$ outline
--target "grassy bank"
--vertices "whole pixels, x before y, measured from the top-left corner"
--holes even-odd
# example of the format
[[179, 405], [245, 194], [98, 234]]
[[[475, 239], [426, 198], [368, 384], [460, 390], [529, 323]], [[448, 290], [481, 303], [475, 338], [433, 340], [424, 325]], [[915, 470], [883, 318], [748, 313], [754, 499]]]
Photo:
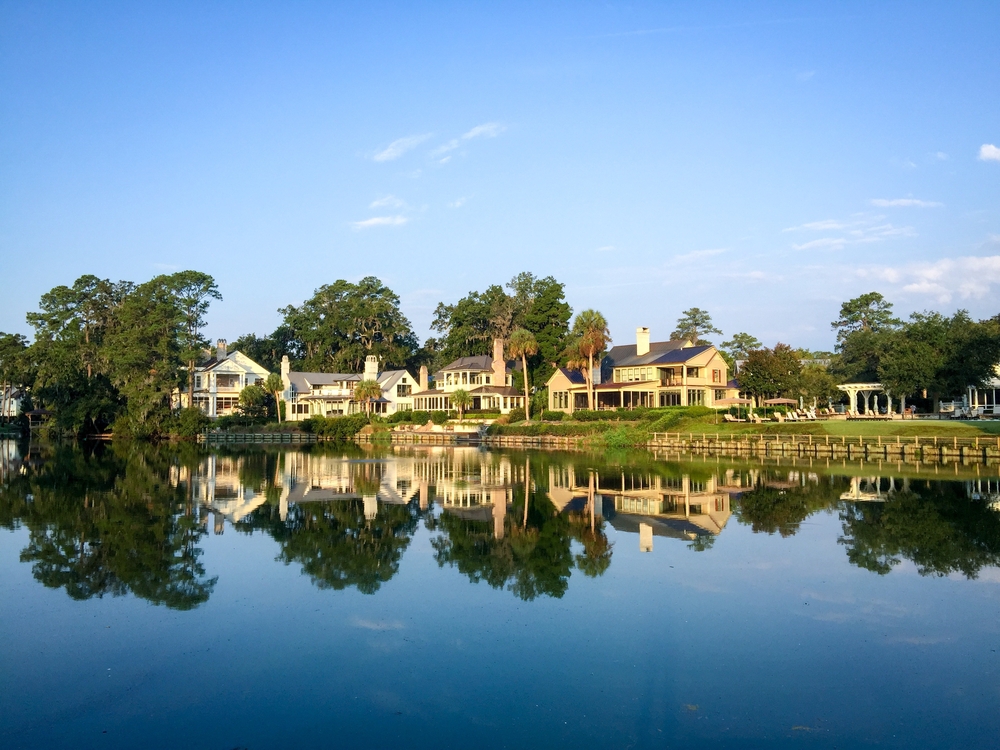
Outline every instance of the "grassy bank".
[[1000, 436], [1000, 421], [901, 420], [872, 422], [836, 420], [799, 423], [794, 422], [757, 424], [724, 422], [709, 410], [701, 407], [676, 407], [672, 409], [650, 410], [637, 419], [620, 419], [612, 412], [603, 420], [589, 414], [583, 421], [538, 422], [491, 426], [488, 434], [500, 436], [564, 436], [585, 437], [593, 446], [610, 448], [643, 445], [654, 432], [683, 432], [727, 435], [786, 434], [804, 434], [855, 437], [875, 436], [892, 437], [934, 436], [951, 437]]

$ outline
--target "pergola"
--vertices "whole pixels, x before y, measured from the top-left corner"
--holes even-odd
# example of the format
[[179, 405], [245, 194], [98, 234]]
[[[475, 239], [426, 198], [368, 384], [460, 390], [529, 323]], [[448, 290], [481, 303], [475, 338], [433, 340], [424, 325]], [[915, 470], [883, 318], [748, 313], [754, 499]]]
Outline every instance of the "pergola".
[[[866, 415], [873, 411], [877, 414], [879, 396], [884, 394], [887, 404], [887, 414], [891, 415], [893, 411], [892, 397], [881, 383], [849, 383], [836, 386], [848, 395], [850, 401], [848, 413], [855, 415]], [[858, 394], [864, 398], [860, 413], [858, 409]], [[900, 398], [900, 413], [905, 409], [905, 399]], [[874, 403], [870, 400], [874, 397]]]

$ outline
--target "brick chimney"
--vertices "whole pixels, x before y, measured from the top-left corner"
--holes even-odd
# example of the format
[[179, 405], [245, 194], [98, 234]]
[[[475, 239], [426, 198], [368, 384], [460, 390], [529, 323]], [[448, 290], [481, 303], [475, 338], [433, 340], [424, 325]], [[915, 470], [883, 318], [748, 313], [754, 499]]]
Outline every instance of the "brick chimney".
[[493, 384], [501, 387], [506, 385], [506, 365], [504, 359], [504, 340], [496, 338], [493, 343], [492, 367], [493, 371]]
[[219, 339], [217, 342], [217, 352], [216, 357], [219, 362], [226, 359], [228, 354], [227, 349], [227, 341], [224, 339]]
[[650, 347], [650, 329], [647, 327], [638, 327], [636, 330], [636, 356], [642, 356], [649, 353]]
[[426, 365], [421, 365], [419, 373], [419, 390], [424, 391], [428, 390], [429, 383], [428, 380], [428, 369]]

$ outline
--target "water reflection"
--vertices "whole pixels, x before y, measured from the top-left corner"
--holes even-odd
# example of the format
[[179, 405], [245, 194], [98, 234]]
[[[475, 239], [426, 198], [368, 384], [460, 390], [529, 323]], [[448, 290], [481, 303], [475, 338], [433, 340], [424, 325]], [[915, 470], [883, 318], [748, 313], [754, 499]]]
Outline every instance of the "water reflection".
[[27, 529], [27, 542], [19, 555], [42, 585], [64, 589], [74, 599], [130, 594], [175, 609], [190, 609], [208, 600], [216, 583], [202, 562], [204, 538], [234, 530], [239, 534], [267, 534], [277, 545], [276, 561], [297, 566], [318, 588], [375, 593], [396, 575], [415, 534], [426, 528], [437, 565], [525, 600], [563, 596], [574, 573], [597, 578], [610, 569], [616, 542], [650, 553], [656, 544], [684, 543], [695, 552], [709, 551], [733, 520], [757, 533], [792, 537], [815, 512], [837, 513], [842, 529], [839, 539], [851, 564], [884, 575], [907, 559], [924, 575], [978, 575], [983, 567], [1000, 565], [1000, 484], [996, 478], [943, 482], [902, 474], [874, 476], [846, 466], [840, 474], [811, 468], [657, 461], [644, 452], [615, 455], [497, 452], [461, 447], [383, 449], [318, 445], [295, 450], [254, 449], [210, 452], [193, 445], [155, 448], [137, 445], [33, 447], [31, 452], [8, 442], [0, 444], [0, 527]]

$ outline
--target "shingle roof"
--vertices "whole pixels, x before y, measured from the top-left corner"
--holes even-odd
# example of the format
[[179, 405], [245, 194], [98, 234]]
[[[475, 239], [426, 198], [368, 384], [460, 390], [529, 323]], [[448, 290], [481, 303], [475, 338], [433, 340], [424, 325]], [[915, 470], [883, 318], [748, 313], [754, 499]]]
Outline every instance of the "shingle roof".
[[571, 383], [582, 385], [586, 384], [586, 379], [582, 371], [576, 370], [572, 370], [565, 368], [558, 368], [558, 371], [564, 375]]
[[617, 367], [675, 363], [683, 363], [701, 354], [711, 347], [707, 346], [693, 346], [683, 347], [687, 342], [682, 339], [672, 341], [651, 343], [649, 352], [640, 356], [636, 354], [636, 344], [615, 346], [609, 351], [604, 360], [606, 366]]

